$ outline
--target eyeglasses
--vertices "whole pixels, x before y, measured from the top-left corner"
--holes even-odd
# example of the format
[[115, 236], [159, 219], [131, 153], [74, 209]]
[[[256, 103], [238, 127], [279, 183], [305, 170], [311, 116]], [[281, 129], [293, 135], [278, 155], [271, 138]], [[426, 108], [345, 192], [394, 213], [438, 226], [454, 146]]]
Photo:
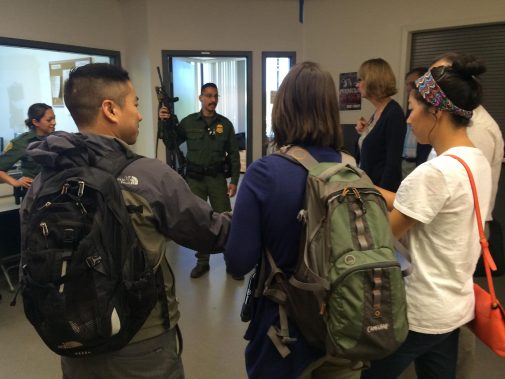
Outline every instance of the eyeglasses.
[[201, 96], [208, 98], [214, 98], [218, 99], [219, 97], [219, 95], [217, 94], [213, 95], [215, 94], [202, 94]]

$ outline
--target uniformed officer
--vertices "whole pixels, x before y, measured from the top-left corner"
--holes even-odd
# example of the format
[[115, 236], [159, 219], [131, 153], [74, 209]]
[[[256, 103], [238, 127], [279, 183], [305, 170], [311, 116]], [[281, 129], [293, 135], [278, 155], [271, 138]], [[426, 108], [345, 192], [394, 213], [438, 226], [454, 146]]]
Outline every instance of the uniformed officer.
[[[15, 189], [16, 202], [23, 197], [25, 192], [30, 186], [34, 177], [40, 172], [40, 166], [29, 157], [25, 155], [26, 147], [32, 142], [42, 139], [54, 131], [56, 123], [54, 111], [51, 106], [43, 103], [35, 103], [30, 106], [28, 110], [28, 118], [24, 121], [29, 131], [22, 134], [11, 140], [0, 157], [0, 179], [4, 182], [12, 185]], [[7, 171], [12, 169], [17, 161], [21, 161], [21, 177], [17, 178], [8, 174]]]
[[[177, 128], [178, 144], [187, 143], [187, 157], [186, 179], [193, 193], [206, 201], [209, 200], [213, 210], [220, 212], [231, 211], [230, 198], [236, 194], [240, 171], [240, 158], [234, 128], [230, 120], [216, 112], [219, 96], [217, 86], [213, 83], [206, 83], [201, 88], [199, 99], [201, 103], [201, 112], [190, 114], [182, 120]], [[209, 271], [209, 255], [197, 252], [197, 264], [192, 270], [190, 276], [196, 279]], [[159, 114], [160, 121], [170, 117], [169, 109], [161, 106]], [[231, 176], [230, 183], [227, 184], [225, 169]], [[243, 277], [234, 276], [235, 279], [242, 281]]]

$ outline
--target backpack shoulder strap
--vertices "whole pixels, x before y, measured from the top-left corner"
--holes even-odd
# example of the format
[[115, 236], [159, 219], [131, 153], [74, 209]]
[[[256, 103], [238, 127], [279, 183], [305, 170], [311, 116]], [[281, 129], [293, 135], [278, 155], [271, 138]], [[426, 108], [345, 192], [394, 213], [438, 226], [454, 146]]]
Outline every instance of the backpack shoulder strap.
[[303, 166], [308, 172], [319, 163], [307, 150], [298, 146], [288, 145], [280, 148], [278, 151], [274, 153]]
[[[288, 145], [280, 148], [275, 154], [282, 156], [301, 165], [306, 168], [307, 171], [309, 171], [319, 163], [307, 150], [298, 146]], [[355, 158], [346, 152], [341, 150], [341, 163], [346, 165], [357, 166]]]
[[109, 153], [104, 156], [99, 158], [96, 163], [96, 167], [97, 167], [112, 174], [116, 178], [122, 173], [125, 168], [136, 160], [144, 157], [135, 153], [118, 141], [116, 141], [119, 149]]
[[357, 165], [355, 158], [346, 152], [345, 151], [341, 151], [342, 159], [342, 163], [354, 166], [358, 166]]

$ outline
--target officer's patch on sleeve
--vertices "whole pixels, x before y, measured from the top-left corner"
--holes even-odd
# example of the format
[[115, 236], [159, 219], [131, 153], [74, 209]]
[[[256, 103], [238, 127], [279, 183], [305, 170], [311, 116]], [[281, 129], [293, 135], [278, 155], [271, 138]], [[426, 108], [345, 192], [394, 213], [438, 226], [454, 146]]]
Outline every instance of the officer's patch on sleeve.
[[223, 133], [224, 129], [223, 125], [222, 124], [218, 124], [216, 127], [216, 133], [220, 134]]
[[11, 142], [4, 148], [3, 154], [4, 153], [5, 153], [12, 149], [13, 145]]

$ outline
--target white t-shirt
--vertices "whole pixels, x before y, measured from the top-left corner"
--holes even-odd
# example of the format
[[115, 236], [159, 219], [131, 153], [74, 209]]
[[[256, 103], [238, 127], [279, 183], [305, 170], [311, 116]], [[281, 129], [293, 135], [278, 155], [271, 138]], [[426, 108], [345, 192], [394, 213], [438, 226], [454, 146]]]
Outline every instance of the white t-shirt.
[[486, 110], [483, 106], [479, 106], [474, 111], [467, 130], [467, 135], [474, 145], [481, 150], [491, 166], [492, 174], [492, 182], [491, 205], [486, 220], [492, 220], [492, 212], [494, 208], [498, 186], [499, 179], [504, 155], [504, 143], [501, 131], [497, 123]]
[[407, 233], [404, 241], [411, 254], [412, 264], [412, 273], [405, 278], [410, 330], [422, 333], [433, 334], [447, 333], [465, 324], [474, 318], [474, 299], [472, 275], [481, 252], [471, 189], [465, 169], [458, 161], [444, 155], [451, 154], [461, 157], [469, 166], [475, 179], [481, 211], [483, 215], [487, 214], [490, 205], [491, 189], [491, 170], [488, 162], [480, 150], [472, 147], [454, 147], [439, 156], [418, 166], [400, 185], [393, 205], [398, 211], [418, 221]]
[[[504, 140], [500, 128], [496, 122], [482, 105], [473, 110], [473, 115], [467, 128], [467, 134], [474, 146], [481, 150], [491, 166], [492, 172], [492, 185], [491, 204], [488, 212], [485, 216], [486, 221], [492, 220], [492, 212], [494, 208], [502, 164], [504, 156]], [[426, 159], [430, 160], [437, 156], [433, 148]]]

